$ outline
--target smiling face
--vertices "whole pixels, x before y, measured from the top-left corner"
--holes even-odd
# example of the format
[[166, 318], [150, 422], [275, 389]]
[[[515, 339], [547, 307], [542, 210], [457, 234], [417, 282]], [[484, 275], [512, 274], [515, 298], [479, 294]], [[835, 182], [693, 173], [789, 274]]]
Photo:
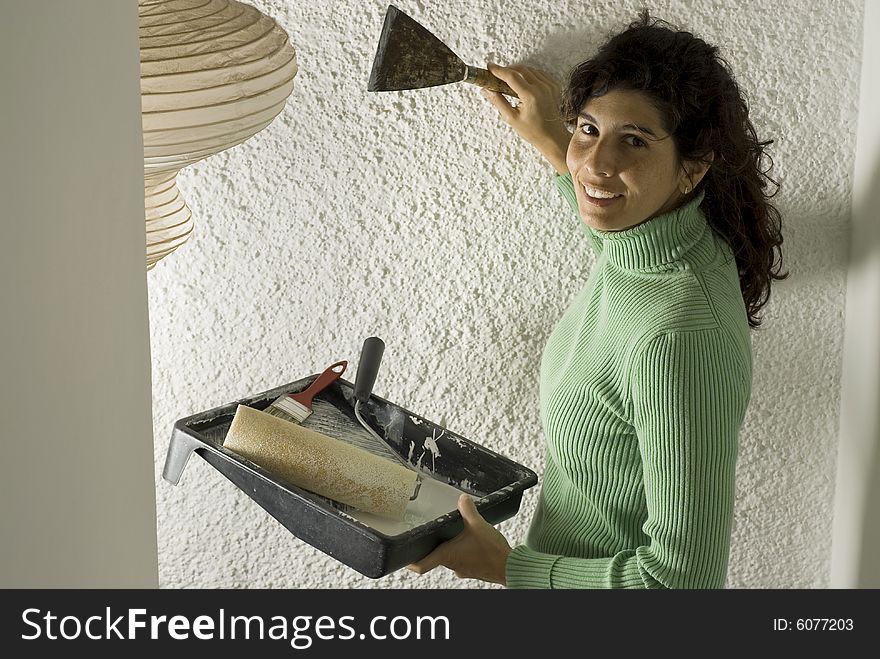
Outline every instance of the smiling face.
[[705, 173], [707, 167], [683, 169], [674, 141], [664, 128], [661, 115], [642, 92], [618, 89], [610, 91], [602, 96], [590, 98], [581, 110], [567, 152], [567, 164], [571, 172], [581, 217], [591, 228], [606, 231], [618, 231], [632, 227], [681, 205]]

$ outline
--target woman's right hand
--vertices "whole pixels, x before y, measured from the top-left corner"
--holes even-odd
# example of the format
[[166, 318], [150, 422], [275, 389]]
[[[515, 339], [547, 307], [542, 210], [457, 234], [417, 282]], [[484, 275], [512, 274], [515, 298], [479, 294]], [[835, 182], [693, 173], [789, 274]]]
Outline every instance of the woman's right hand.
[[512, 105], [503, 94], [483, 88], [480, 92], [496, 109], [504, 121], [510, 125], [520, 137], [536, 148], [554, 167], [560, 175], [567, 174], [566, 153], [571, 136], [560, 116], [559, 109], [561, 98], [560, 86], [550, 74], [540, 69], [520, 65], [505, 67], [489, 63], [488, 71], [508, 84], [520, 99], [518, 105]]

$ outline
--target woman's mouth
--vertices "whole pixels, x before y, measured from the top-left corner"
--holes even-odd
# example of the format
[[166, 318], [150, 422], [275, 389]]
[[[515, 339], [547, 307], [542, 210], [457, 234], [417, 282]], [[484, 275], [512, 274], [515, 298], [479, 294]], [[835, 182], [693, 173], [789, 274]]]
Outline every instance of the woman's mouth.
[[583, 187], [585, 194], [586, 200], [593, 205], [601, 207], [605, 207], [611, 204], [623, 196], [620, 194], [585, 185]]

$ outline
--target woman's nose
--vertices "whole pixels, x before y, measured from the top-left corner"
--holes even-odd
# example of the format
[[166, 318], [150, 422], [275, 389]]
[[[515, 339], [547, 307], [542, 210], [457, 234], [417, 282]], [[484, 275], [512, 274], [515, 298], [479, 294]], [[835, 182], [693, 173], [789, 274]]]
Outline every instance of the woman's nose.
[[611, 146], [607, 143], [600, 139], [592, 145], [585, 153], [584, 164], [592, 175], [599, 177], [608, 177], [613, 176], [616, 172], [616, 159]]

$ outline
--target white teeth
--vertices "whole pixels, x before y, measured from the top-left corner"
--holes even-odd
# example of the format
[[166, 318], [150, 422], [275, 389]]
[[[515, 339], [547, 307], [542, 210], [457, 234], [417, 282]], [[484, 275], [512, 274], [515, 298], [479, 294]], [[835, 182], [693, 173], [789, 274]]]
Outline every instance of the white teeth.
[[610, 192], [589, 187], [590, 186], [584, 186], [586, 193], [593, 198], [608, 199], [616, 197], [621, 195]]

